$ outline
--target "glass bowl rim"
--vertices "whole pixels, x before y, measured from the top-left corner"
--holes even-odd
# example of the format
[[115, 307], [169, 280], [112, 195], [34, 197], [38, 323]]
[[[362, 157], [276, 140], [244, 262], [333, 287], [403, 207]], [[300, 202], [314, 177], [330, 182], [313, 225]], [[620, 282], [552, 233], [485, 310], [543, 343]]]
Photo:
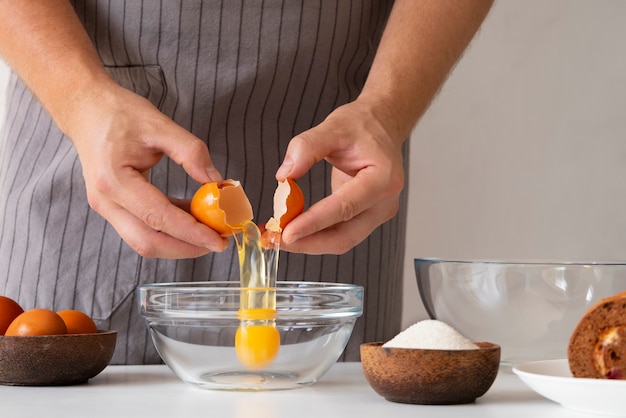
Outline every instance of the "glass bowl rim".
[[505, 265], [517, 266], [526, 265], [536, 266], [540, 265], [553, 266], [626, 266], [626, 261], [612, 261], [590, 260], [583, 260], [577, 261], [550, 259], [513, 259], [509, 260], [503, 259], [465, 259], [461, 258], [457, 259], [447, 258], [425, 257], [414, 257], [414, 262], [450, 263], [469, 264], [482, 264]]
[[[239, 290], [246, 289], [239, 286], [239, 281], [234, 280], [232, 281], [208, 281], [186, 282], [169, 282], [151, 283], [143, 284], [138, 286], [139, 290], [145, 289], [146, 290], [168, 289], [177, 288], [176, 290], [183, 290], [188, 291], [201, 289], [204, 291], [211, 290], [210, 294], [222, 290]], [[276, 291], [298, 291], [309, 290], [313, 292], [316, 290], [333, 290], [338, 292], [345, 291], [362, 291], [365, 287], [355, 284], [328, 282], [304, 281], [286, 281], [282, 280], [276, 282]]]
[[[202, 296], [221, 297], [220, 293], [226, 293], [224, 296], [237, 294], [245, 288], [240, 287], [238, 281], [208, 281], [203, 282], [186, 282], [152, 283], [139, 286], [137, 301], [140, 315], [149, 321], [167, 320], [171, 321], [180, 320], [190, 321], [200, 320], [207, 321], [239, 318], [234, 305], [232, 309], [168, 309], [161, 304], [153, 303], [144, 304], [145, 298], [151, 299], [156, 297], [167, 296], [170, 290], [179, 294], [194, 294]], [[303, 309], [287, 309], [277, 306], [274, 317], [275, 321], [295, 321], [356, 318], [363, 314], [364, 286], [353, 284], [346, 284], [329, 282], [281, 281], [276, 284], [277, 295], [299, 295], [309, 296], [332, 293], [343, 296], [347, 296], [359, 303], [347, 303], [343, 306], [330, 306], [325, 309], [318, 309], [314, 307]]]

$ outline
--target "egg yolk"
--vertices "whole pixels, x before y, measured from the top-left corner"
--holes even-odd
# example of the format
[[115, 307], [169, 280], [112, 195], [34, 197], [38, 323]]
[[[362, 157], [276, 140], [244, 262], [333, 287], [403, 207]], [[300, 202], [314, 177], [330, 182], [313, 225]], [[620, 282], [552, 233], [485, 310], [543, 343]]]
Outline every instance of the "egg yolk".
[[271, 363], [278, 353], [280, 345], [280, 335], [275, 326], [276, 305], [275, 286], [277, 267], [278, 247], [273, 247], [266, 249], [262, 248], [262, 237], [259, 229], [253, 222], [246, 222], [241, 231], [241, 236], [234, 235], [238, 250], [240, 266], [240, 309], [238, 313], [240, 324], [235, 337], [235, 349], [240, 363], [247, 368], [253, 370], [262, 369]]
[[243, 323], [237, 330], [235, 338], [235, 346], [238, 359], [244, 366], [250, 369], [260, 369], [270, 364], [274, 359], [278, 353], [280, 346], [280, 337], [279, 332], [274, 325], [258, 323], [254, 323], [250, 325]]
[[196, 192], [191, 201], [191, 214], [197, 219], [212, 228], [223, 236], [233, 236], [237, 246], [239, 258], [241, 295], [239, 316], [240, 323], [235, 336], [235, 350], [238, 358], [242, 365], [251, 370], [260, 370], [273, 362], [280, 349], [280, 334], [275, 325], [276, 303], [275, 290], [282, 228], [304, 210], [304, 195], [294, 180], [287, 179], [279, 183], [274, 195], [274, 215], [266, 224], [267, 230], [262, 234], [257, 225], [252, 222], [253, 215], [250, 203], [238, 181], [230, 180], [204, 184]]

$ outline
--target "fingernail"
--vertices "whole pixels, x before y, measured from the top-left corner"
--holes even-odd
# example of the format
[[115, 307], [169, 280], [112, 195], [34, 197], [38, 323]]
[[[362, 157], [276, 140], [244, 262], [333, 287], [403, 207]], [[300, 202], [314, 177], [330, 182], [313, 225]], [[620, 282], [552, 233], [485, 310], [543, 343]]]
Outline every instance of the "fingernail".
[[206, 172], [210, 180], [215, 182], [223, 180], [222, 179], [222, 177], [220, 173], [215, 167], [211, 166], [210, 166], [206, 168]]
[[207, 247], [211, 252], [219, 253], [224, 251], [228, 246], [228, 242], [227, 240], [223, 240], [221, 244], [211, 243], [208, 244]]
[[281, 238], [285, 243], [286, 244], [288, 244], [296, 241], [302, 237], [302, 234], [283, 234]]
[[276, 174], [277, 179], [283, 180], [287, 177], [288, 177], [293, 167], [293, 161], [290, 159], [285, 159], [282, 164], [277, 171]]
[[220, 253], [224, 251], [224, 248], [211, 244], [206, 247], [212, 252], [215, 253]]

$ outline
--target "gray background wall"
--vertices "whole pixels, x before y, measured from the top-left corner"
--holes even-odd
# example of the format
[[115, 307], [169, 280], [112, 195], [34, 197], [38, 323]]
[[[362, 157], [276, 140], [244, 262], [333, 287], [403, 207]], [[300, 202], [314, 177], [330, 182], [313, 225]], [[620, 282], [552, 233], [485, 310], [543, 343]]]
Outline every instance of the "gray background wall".
[[[412, 261], [414, 257], [501, 259], [621, 260], [626, 258], [626, 44], [626, 2], [621, 0], [528, 0], [522, 1], [498, 0], [481, 30], [425, 116], [415, 129], [411, 140], [410, 205], [405, 269], [404, 326], [425, 317], [414, 279]], [[4, 94], [8, 70], [0, 62], [0, 115], [5, 111]]]
[[405, 319], [406, 325], [424, 316], [412, 274], [412, 257], [433, 256], [443, 258], [597, 260], [625, 260], [626, 253], [626, 2], [619, 0], [500, 1], [496, 3], [482, 29], [415, 131], [412, 139], [409, 231], [406, 262]]

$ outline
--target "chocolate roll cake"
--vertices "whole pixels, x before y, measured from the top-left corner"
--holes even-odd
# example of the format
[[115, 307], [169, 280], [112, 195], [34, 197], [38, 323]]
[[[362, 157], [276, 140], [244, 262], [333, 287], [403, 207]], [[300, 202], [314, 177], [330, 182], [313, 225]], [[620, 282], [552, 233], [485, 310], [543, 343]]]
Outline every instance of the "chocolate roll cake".
[[578, 323], [570, 338], [568, 349], [568, 360], [570, 369], [574, 377], [606, 379], [626, 379], [626, 292], [622, 292], [612, 296], [602, 299], [588, 309]]

